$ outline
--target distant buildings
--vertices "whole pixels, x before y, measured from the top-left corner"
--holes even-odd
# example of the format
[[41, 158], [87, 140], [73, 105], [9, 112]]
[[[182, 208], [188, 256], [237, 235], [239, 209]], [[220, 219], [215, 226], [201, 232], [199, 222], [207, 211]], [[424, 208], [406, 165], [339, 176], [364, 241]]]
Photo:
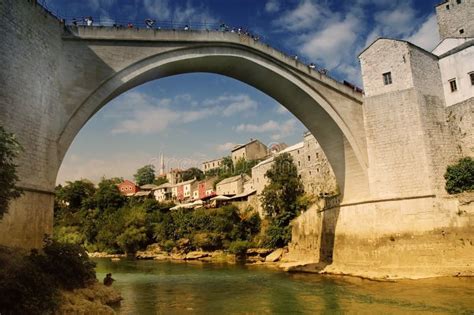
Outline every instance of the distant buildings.
[[128, 180], [124, 180], [122, 183], [118, 184], [118, 189], [122, 195], [127, 196], [132, 196], [137, 193], [140, 189], [136, 184]]
[[[306, 193], [319, 196], [330, 195], [337, 193], [335, 177], [321, 148], [315, 138], [308, 131], [304, 136], [303, 141], [289, 147], [285, 144], [274, 144], [269, 148], [259, 141], [253, 139], [248, 143], [234, 147], [231, 151], [231, 157], [234, 165], [241, 159], [248, 161], [260, 160], [261, 162], [252, 168], [250, 177], [246, 173], [226, 178], [216, 183], [217, 177], [208, 177], [200, 181], [194, 179], [183, 181], [183, 169], [171, 169], [168, 173], [164, 173], [164, 162], [162, 157], [160, 161], [161, 166], [160, 173], [157, 178], [166, 178], [168, 182], [158, 186], [150, 184], [138, 188], [132, 181], [125, 181], [118, 186], [124, 195], [131, 196], [153, 197], [160, 202], [173, 201], [183, 204], [188, 204], [198, 200], [209, 200], [217, 196], [225, 196], [229, 202], [236, 202], [240, 208], [245, 208], [247, 203], [262, 213], [261, 204], [259, 200], [268, 180], [265, 174], [274, 164], [274, 157], [287, 152], [291, 155]], [[224, 158], [202, 162], [202, 170], [206, 172], [223, 167]]]
[[252, 160], [257, 160], [265, 158], [268, 156], [268, 150], [267, 146], [262, 143], [258, 140], [251, 139], [251, 141], [245, 144], [236, 146], [232, 149], [231, 154], [232, 160], [235, 165], [239, 159], [243, 159], [247, 161]]
[[245, 174], [241, 174], [243, 175], [239, 175], [227, 178], [221, 181], [216, 184], [216, 189], [217, 195], [233, 196], [236, 195], [240, 194], [244, 192], [244, 185], [251, 180], [251, 177]]
[[202, 163], [202, 171], [207, 172], [211, 170], [220, 168], [223, 164], [223, 158], [218, 158], [220, 159], [209, 160], [211, 161], [206, 161]]

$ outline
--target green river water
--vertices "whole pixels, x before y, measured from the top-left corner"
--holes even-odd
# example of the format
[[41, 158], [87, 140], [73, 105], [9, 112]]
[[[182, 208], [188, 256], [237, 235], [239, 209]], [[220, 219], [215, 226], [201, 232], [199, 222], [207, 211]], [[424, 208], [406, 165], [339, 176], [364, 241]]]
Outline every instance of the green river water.
[[121, 292], [124, 299], [117, 311], [121, 314], [474, 314], [474, 278], [451, 278], [388, 282], [378, 282], [349, 277], [337, 277], [308, 274], [290, 274], [260, 266], [245, 266], [228, 264], [188, 263], [124, 260], [113, 262], [108, 259], [97, 259], [97, 277], [102, 280], [106, 273], [111, 272], [115, 280], [114, 287]]

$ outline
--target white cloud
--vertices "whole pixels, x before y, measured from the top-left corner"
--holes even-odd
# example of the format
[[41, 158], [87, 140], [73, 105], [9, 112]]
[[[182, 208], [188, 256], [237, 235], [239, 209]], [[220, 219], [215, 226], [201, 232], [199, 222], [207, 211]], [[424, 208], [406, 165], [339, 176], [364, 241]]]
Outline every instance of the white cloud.
[[318, 20], [324, 13], [320, 6], [318, 6], [312, 1], [308, 0], [304, 0], [299, 3], [297, 7], [292, 10], [287, 11], [279, 18], [274, 22], [275, 25], [284, 30], [294, 31], [305, 30], [311, 28]]
[[298, 126], [298, 121], [294, 119], [290, 119], [281, 124], [281, 125], [277, 133], [276, 133], [272, 135], [272, 139], [276, 141], [280, 140], [293, 134], [296, 130], [297, 124]]
[[261, 133], [269, 132], [273, 131], [278, 130], [280, 124], [273, 120], [270, 120], [260, 125], [252, 124], [243, 124], [239, 125], [234, 129], [238, 132]]
[[146, 12], [152, 16], [152, 17], [162, 21], [166, 20], [170, 20], [172, 13], [168, 0], [144, 0], [144, 5]]
[[382, 28], [382, 34], [389, 34], [394, 37], [403, 36], [409, 33], [417, 23], [416, 10], [412, 7], [410, 2], [406, 2], [394, 8], [378, 12], [374, 15], [374, 19], [378, 27]]
[[237, 144], [232, 142], [226, 142], [228, 143], [221, 144], [216, 146], [216, 151], [221, 152], [225, 152], [229, 151], [234, 148]]
[[243, 94], [237, 95], [225, 95], [212, 99], [208, 99], [203, 102], [203, 105], [206, 106], [219, 107], [221, 110], [221, 114], [226, 117], [229, 117], [238, 113], [250, 113], [256, 110], [258, 106], [257, 102], [252, 99], [247, 95]]
[[215, 23], [219, 20], [210, 13], [208, 8], [202, 5], [198, 6], [193, 6], [191, 1], [187, 1], [184, 6], [176, 5], [176, 2], [171, 2], [168, 0], [144, 0], [144, 6], [146, 11], [150, 16], [151, 18], [155, 18], [159, 21], [172, 21], [175, 23]]
[[286, 114], [290, 113], [287, 108], [283, 106], [278, 104], [275, 109], [275, 112], [279, 114]]
[[237, 132], [256, 133], [273, 133], [272, 138], [274, 140], [278, 140], [282, 138], [286, 137], [294, 133], [298, 124], [297, 120], [292, 118], [282, 122], [277, 122], [273, 120], [270, 120], [262, 124], [256, 125], [258, 124], [243, 124], [239, 125], [234, 128]]
[[419, 46], [429, 51], [432, 51], [440, 41], [438, 30], [438, 26], [436, 17], [433, 13], [433, 15], [429, 16], [426, 20], [420, 27], [417, 31], [407, 38], [406, 39], [414, 44]]
[[[216, 116], [229, 117], [234, 115], [252, 113], [257, 109], [257, 102], [245, 94], [220, 96], [213, 99], [208, 99], [200, 103], [192, 99], [192, 96], [186, 94], [177, 96], [172, 99], [169, 98], [157, 99], [142, 93], [130, 92], [115, 101], [120, 103], [117, 111], [108, 117], [119, 121], [112, 130], [112, 134], [121, 134], [125, 133], [136, 134], [150, 134], [159, 133], [165, 130], [172, 125], [185, 124], [205, 119], [212, 116]], [[191, 110], [179, 110], [174, 108], [182, 108], [183, 103], [186, 105], [195, 103], [195, 106], [190, 106]]]
[[[66, 155], [59, 171], [56, 183], [61, 185], [67, 181], [72, 181], [82, 179], [88, 179], [97, 184], [103, 177], [109, 178], [114, 177], [120, 177], [133, 180], [133, 176], [138, 168], [144, 165], [151, 164], [155, 166], [155, 170], [159, 170], [159, 164], [160, 162], [159, 155], [155, 156], [144, 152], [133, 152], [133, 154], [126, 153], [112, 154], [106, 158], [94, 157], [87, 157], [74, 154]], [[201, 163], [206, 157], [205, 155], [196, 152], [193, 156], [189, 157], [165, 156], [166, 169], [175, 168], [185, 169], [191, 167], [200, 167]]]
[[355, 16], [348, 16], [345, 20], [331, 22], [325, 29], [307, 36], [305, 43], [301, 46], [301, 50], [304, 54], [312, 59], [324, 63], [325, 67], [333, 68], [344, 62], [346, 58], [350, 58], [352, 51], [348, 48], [353, 47], [357, 40], [357, 33], [360, 22]]
[[279, 0], [268, 0], [265, 5], [265, 11], [269, 13], [274, 13], [280, 10], [280, 5]]

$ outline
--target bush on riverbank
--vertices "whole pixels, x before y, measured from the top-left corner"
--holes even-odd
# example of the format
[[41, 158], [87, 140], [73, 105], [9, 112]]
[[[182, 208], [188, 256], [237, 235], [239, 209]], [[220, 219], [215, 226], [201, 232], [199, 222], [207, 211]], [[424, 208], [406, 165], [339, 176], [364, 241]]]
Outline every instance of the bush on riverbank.
[[85, 252], [80, 246], [68, 244], [62, 244], [49, 240], [41, 251], [34, 250], [29, 254], [5, 247], [0, 247], [0, 313], [5, 314], [51, 314], [57, 309], [60, 303], [59, 293], [61, 289], [70, 290], [83, 287], [96, 281], [95, 264], [89, 260]]
[[465, 158], [461, 159], [455, 164], [448, 167], [446, 172], [444, 176], [446, 180], [446, 191], [450, 194], [461, 193], [465, 191], [474, 191], [474, 160], [470, 157]]
[[170, 240], [175, 242], [180, 239], [189, 239], [191, 243], [187, 246], [192, 250], [200, 249], [209, 250], [227, 249], [230, 243], [236, 241], [251, 241], [260, 230], [260, 219], [257, 213], [246, 215], [240, 214], [238, 209], [231, 205], [216, 209], [200, 209], [194, 210], [184, 209], [163, 213], [159, 221], [155, 223], [155, 240], [165, 248], [169, 248], [168, 244]]

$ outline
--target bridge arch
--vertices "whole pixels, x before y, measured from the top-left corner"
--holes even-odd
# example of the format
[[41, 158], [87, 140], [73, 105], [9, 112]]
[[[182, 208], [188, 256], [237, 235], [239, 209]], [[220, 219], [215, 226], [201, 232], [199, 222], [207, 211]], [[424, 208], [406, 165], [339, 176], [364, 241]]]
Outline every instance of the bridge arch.
[[367, 180], [367, 164], [365, 148], [361, 148], [356, 136], [337, 110], [337, 104], [333, 104], [325, 95], [303, 80], [300, 74], [281, 62], [272, 57], [245, 46], [226, 43], [212, 43], [174, 49], [158, 53], [133, 62], [104, 80], [80, 103], [64, 125], [58, 136], [58, 160], [61, 161], [74, 138], [89, 119], [101, 108], [116, 97], [132, 88], [153, 80], [175, 75], [198, 72], [214, 73], [233, 78], [250, 85], [272, 97], [285, 107], [300, 120], [317, 139], [326, 155], [333, 169], [338, 184], [345, 200], [361, 200], [366, 197]]

